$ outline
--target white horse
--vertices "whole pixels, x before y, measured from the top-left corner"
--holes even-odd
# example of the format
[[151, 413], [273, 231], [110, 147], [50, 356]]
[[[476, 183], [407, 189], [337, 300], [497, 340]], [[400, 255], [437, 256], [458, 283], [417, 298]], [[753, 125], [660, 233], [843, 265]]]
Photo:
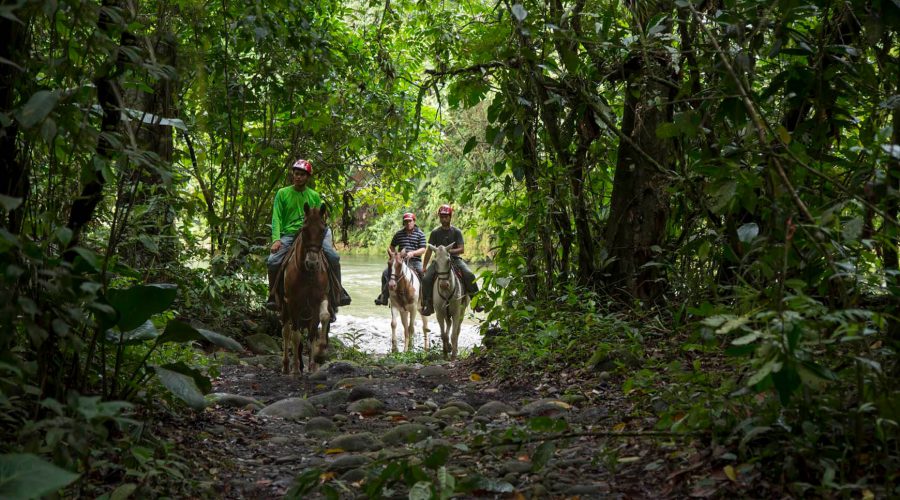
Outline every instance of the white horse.
[[390, 278], [388, 283], [389, 297], [392, 318], [391, 323], [391, 352], [398, 352], [396, 334], [397, 317], [399, 316], [402, 324], [404, 335], [404, 350], [408, 352], [413, 349], [414, 327], [417, 310], [422, 318], [422, 324], [424, 339], [424, 349], [427, 350], [429, 345], [428, 340], [429, 329], [426, 316], [421, 314], [422, 303], [421, 296], [421, 286], [419, 278], [415, 271], [408, 265], [403, 255], [399, 252], [393, 252], [389, 251]]
[[436, 274], [436, 282], [433, 289], [433, 303], [436, 316], [440, 329], [444, 355], [456, 360], [458, 352], [458, 339], [462, 320], [470, 299], [466, 293], [461, 280], [451, 268], [449, 249], [453, 246], [436, 246], [429, 244], [429, 248], [434, 252], [434, 262]]

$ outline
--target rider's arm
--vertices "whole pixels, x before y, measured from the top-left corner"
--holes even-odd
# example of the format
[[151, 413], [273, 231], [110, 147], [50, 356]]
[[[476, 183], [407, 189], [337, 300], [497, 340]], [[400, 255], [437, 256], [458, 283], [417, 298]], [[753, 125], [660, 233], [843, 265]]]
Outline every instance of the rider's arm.
[[463, 237], [461, 231], [457, 229], [455, 233], [456, 239], [455, 243], [453, 247], [448, 250], [451, 255], [458, 256], [463, 254], [465, 250], [465, 246]]
[[280, 240], [282, 224], [281, 203], [279, 203], [279, 198], [277, 192], [273, 203], [272, 220], [272, 229], [271, 242], [273, 243]]

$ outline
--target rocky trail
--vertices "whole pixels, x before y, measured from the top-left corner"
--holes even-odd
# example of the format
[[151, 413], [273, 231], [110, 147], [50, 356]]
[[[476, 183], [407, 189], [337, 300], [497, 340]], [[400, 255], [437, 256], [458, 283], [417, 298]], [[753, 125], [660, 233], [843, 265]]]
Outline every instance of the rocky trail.
[[333, 361], [314, 374], [297, 377], [281, 374], [279, 355], [244, 357], [238, 364], [226, 365], [213, 385], [213, 404], [193, 418], [162, 422], [166, 437], [178, 443], [178, 452], [193, 463], [212, 496], [226, 498], [279, 498], [290, 493], [292, 497], [394, 498], [654, 498], [721, 494], [728, 481], [724, 474], [696, 476], [710, 453], [696, 450], [684, 437], [658, 436], [651, 431], [655, 419], [626, 417], [634, 412], [606, 380], [593, 381], [593, 388], [560, 392], [568, 373], [557, 373], [531, 385], [498, 387], [480, 378], [471, 362], [462, 361], [440, 365], [360, 365], [346, 361]]

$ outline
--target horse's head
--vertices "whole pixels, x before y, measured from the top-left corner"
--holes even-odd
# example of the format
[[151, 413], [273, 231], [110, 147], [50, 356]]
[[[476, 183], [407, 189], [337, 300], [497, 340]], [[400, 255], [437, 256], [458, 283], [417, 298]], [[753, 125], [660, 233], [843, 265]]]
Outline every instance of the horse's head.
[[445, 272], [449, 270], [450, 266], [450, 256], [449, 249], [453, 247], [454, 243], [448, 246], [441, 245], [437, 246], [428, 243], [428, 246], [434, 254], [434, 260], [437, 272]]
[[449, 249], [455, 245], [446, 246], [442, 245], [436, 246], [429, 244], [429, 248], [434, 252], [435, 269], [438, 276], [438, 283], [441, 288], [445, 290], [449, 290], [451, 286], [450, 278], [450, 256]]
[[319, 208], [310, 208], [308, 204], [304, 204], [304, 211], [305, 217], [303, 226], [301, 230], [303, 259], [303, 264], [308, 271], [314, 271], [319, 269], [323, 264], [322, 248], [326, 229], [326, 224], [327, 208], [324, 204]]
[[400, 279], [404, 275], [403, 270], [404, 261], [402, 252], [394, 252], [390, 250], [388, 251], [389, 257], [389, 264], [390, 274], [388, 284], [389, 290], [395, 290]]

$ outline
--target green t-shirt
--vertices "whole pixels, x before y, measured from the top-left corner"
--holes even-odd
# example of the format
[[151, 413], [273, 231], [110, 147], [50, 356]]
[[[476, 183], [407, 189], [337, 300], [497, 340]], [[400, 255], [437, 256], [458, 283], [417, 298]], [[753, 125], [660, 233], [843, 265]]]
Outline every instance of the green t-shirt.
[[308, 187], [302, 191], [298, 191], [291, 185], [278, 190], [274, 200], [272, 219], [272, 242], [279, 240], [282, 235], [295, 235], [302, 227], [305, 216], [303, 206], [307, 204], [312, 208], [318, 208], [323, 204], [319, 193]]

